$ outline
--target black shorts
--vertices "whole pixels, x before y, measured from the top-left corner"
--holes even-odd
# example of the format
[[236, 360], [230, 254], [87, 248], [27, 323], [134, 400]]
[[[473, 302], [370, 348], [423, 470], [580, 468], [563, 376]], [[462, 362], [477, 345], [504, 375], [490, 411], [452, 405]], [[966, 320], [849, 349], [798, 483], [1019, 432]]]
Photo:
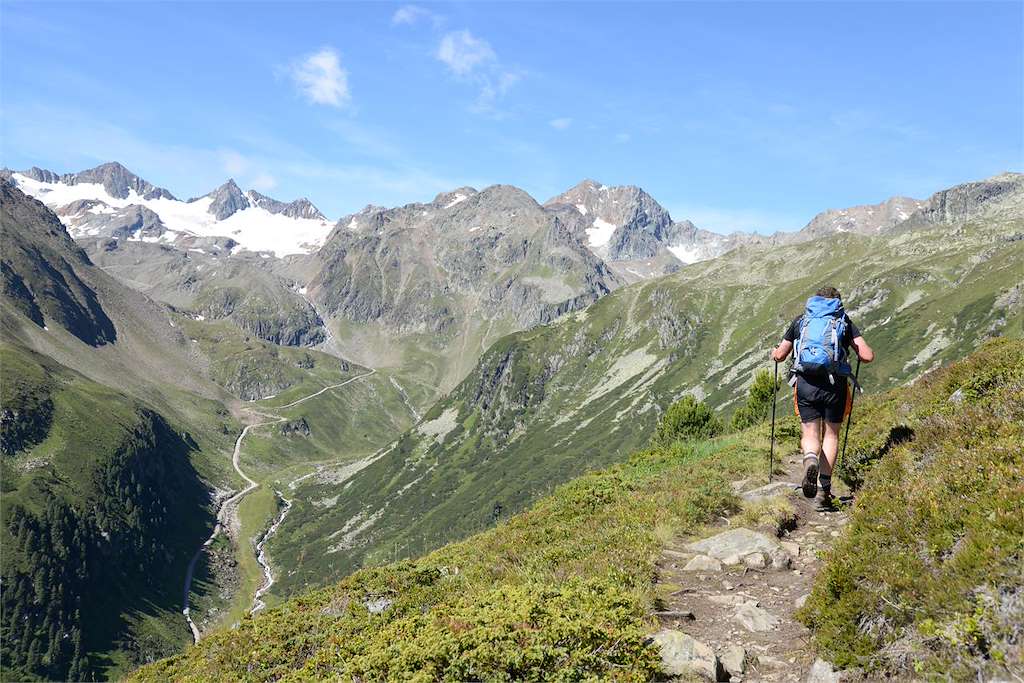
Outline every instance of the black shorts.
[[798, 376], [794, 391], [794, 397], [795, 409], [802, 423], [812, 422], [824, 418], [825, 422], [838, 423], [843, 421], [847, 414], [850, 398], [846, 377], [836, 379], [835, 384], [830, 383], [827, 377], [821, 380], [816, 379], [810, 380]]

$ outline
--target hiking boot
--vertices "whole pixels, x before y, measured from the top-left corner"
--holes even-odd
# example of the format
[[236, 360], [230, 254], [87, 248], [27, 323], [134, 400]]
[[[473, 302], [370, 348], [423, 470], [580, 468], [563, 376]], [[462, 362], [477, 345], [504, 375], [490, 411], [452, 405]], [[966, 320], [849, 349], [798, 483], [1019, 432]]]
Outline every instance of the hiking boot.
[[838, 509], [836, 505], [836, 500], [833, 496], [830, 489], [826, 488], [822, 488], [820, 493], [818, 510], [823, 511], [834, 511]]
[[817, 493], [818, 487], [817, 483], [818, 477], [819, 462], [817, 457], [813, 452], [805, 455], [803, 460], [804, 468], [804, 475], [801, 487], [803, 494], [806, 498], [814, 498]]

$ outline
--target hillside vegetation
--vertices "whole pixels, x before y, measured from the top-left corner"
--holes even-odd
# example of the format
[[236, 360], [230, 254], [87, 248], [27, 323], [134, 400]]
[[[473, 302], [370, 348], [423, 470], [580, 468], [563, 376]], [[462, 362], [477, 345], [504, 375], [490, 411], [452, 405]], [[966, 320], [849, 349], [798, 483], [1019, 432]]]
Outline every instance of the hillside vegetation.
[[[215, 633], [184, 654], [141, 669], [132, 680], [304, 680], [328, 677], [515, 680], [594, 677], [644, 681], [657, 675], [658, 656], [644, 638], [655, 626], [648, 614], [658, 598], [653, 591], [654, 562], [662, 545], [678, 533], [697, 533], [715, 515], [738, 507], [729, 481], [763, 474], [766, 424], [745, 431], [706, 441], [679, 441], [638, 451], [627, 462], [575, 479], [523, 512], [487, 531], [418, 559], [360, 570], [331, 587], [304, 594], [267, 613], [244, 619], [237, 629]], [[1020, 434], [1024, 426], [1020, 406], [1024, 343], [1002, 340], [987, 345], [977, 356], [908, 387], [863, 402], [864, 427], [857, 430], [853, 449], [865, 477], [848, 535], [829, 557], [805, 612], [818, 644], [840, 664], [866, 664], [863, 654], [881, 651], [920, 616], [923, 649], [884, 663], [898, 672], [933, 670], [948, 662], [972, 671], [995, 672], [1020, 663], [1019, 613], [1022, 519]], [[916, 437], [872, 463], [866, 454], [874, 431], [886, 428], [873, 418], [893, 404], [906, 405]], [[908, 443], [917, 443], [922, 465], [913, 483], [901, 493], [892, 474], [914, 463]], [[780, 432], [791, 441], [796, 434], [792, 417], [785, 417]], [[951, 460], [975, 466], [948, 468]], [[896, 552], [909, 545], [921, 553]], [[895, 597], [895, 609], [883, 606]]]
[[928, 223], [878, 237], [845, 234], [768, 251], [747, 246], [716, 259], [686, 267], [672, 275], [618, 289], [581, 311], [544, 326], [501, 338], [488, 348], [471, 374], [427, 413], [422, 421], [360, 472], [336, 470], [302, 481], [291, 516], [270, 544], [272, 554], [288, 561], [292, 571], [274, 588], [282, 595], [323, 584], [362, 566], [417, 555], [480, 530], [522, 509], [559, 483], [592, 469], [607, 466], [647, 443], [661, 411], [686, 392], [705, 400], [726, 418], [736, 408], [757, 370], [769, 367], [766, 354], [817, 287], [830, 282], [842, 291], [851, 315], [880, 356], [877, 362], [863, 367], [860, 380], [875, 391], [897, 386], [976, 349], [981, 340], [998, 333], [1019, 338], [1024, 332], [1024, 285], [1019, 264], [1024, 263], [1024, 222], [1019, 209], [986, 211], [955, 225]]
[[840, 474], [849, 482], [862, 485], [847, 533], [834, 548], [803, 613], [805, 622], [815, 631], [815, 642], [839, 664], [897, 673], [946, 674], [960, 680], [1024, 669], [1024, 342], [997, 339], [970, 358], [863, 405], [850, 441], [851, 458]]
[[0, 348], [4, 413], [0, 425], [3, 444], [0, 542], [3, 548], [2, 649], [0, 653], [5, 679], [16, 680], [38, 676], [58, 680], [84, 680], [111, 670], [131, 668], [158, 656], [176, 651], [188, 636], [182, 620], [173, 616], [180, 610], [180, 581], [192, 552], [213, 524], [206, 491], [192, 459], [202, 460], [202, 443], [211, 446], [208, 434], [184, 432], [151, 407], [91, 381], [47, 358], [5, 343]]

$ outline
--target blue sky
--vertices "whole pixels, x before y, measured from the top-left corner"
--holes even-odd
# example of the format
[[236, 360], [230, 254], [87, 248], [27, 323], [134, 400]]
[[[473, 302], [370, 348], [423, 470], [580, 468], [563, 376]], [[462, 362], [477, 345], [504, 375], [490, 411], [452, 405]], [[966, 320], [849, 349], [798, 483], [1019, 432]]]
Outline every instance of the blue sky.
[[228, 177], [284, 200], [304, 195], [334, 218], [371, 204], [395, 205], [424, 200], [460, 185], [514, 184], [542, 201], [588, 177], [609, 184], [639, 184], [673, 213], [710, 229], [798, 229], [820, 210], [882, 200], [897, 193], [920, 197], [953, 184], [1024, 167], [1024, 3], [571, 3], [349, 4], [327, 3], [4, 3], [1, 14], [2, 164], [16, 169], [37, 165], [64, 173], [117, 159], [143, 177], [185, 198], [205, 193]]

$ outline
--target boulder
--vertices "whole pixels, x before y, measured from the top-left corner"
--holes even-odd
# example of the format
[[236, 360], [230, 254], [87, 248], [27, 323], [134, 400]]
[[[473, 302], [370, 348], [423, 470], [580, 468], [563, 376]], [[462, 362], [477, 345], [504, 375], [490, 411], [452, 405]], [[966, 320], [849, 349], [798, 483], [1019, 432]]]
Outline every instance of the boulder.
[[740, 495], [742, 499], [749, 502], [757, 502], [783, 495], [791, 495], [798, 489], [798, 485], [788, 482], [780, 481], [768, 484], [745, 492]]
[[757, 552], [746, 555], [743, 559], [744, 563], [747, 567], [755, 569], [763, 569], [767, 567], [769, 563], [767, 556], [762, 552]]
[[771, 630], [779, 623], [780, 619], [763, 609], [750, 604], [745, 604], [738, 607], [734, 613], [733, 618], [750, 631], [755, 632], [762, 632]]
[[723, 565], [718, 560], [706, 555], [697, 555], [690, 560], [683, 568], [684, 571], [720, 571]]
[[814, 662], [805, 679], [805, 683], [839, 683], [841, 679], [839, 672], [835, 671], [831, 664], [819, 658]]
[[746, 651], [741, 645], [731, 645], [725, 649], [720, 658], [721, 663], [727, 672], [734, 678], [740, 676], [745, 672], [746, 664]]
[[711, 647], [678, 630], [670, 629], [663, 629], [654, 634], [653, 640], [660, 650], [663, 673], [673, 676], [680, 676], [691, 673], [698, 673], [713, 681], [727, 680], [727, 675], [721, 663]]
[[737, 528], [722, 532], [712, 537], [688, 544], [686, 548], [694, 552], [701, 553], [720, 560], [727, 564], [736, 564], [749, 554], [763, 552], [769, 559], [774, 569], [785, 569], [790, 565], [791, 557], [777, 540], [764, 534], [744, 528]]

